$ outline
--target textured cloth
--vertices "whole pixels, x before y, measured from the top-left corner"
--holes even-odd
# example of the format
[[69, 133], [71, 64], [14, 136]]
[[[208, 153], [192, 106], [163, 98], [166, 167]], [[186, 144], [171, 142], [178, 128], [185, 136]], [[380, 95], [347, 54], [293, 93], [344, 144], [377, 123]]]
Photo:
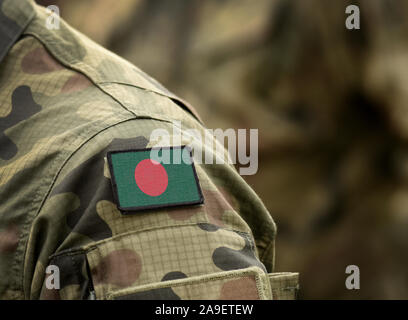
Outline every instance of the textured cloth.
[[[202, 205], [156, 209], [132, 215], [121, 215], [114, 201], [106, 157], [107, 151], [148, 148], [155, 144], [150, 140], [151, 132], [158, 128], [172, 132], [173, 120], [182, 121], [182, 130], [195, 129], [202, 134], [204, 129], [193, 108], [134, 66], [96, 44], [61, 21], [60, 30], [49, 30], [45, 27], [47, 16], [46, 10], [27, 0], [0, 0], [0, 255], [0, 299], [76, 299], [163, 298], [188, 299], [227, 298], [268, 299], [274, 296], [267, 274], [273, 272], [275, 224], [259, 198], [230, 165], [208, 164], [196, 165], [197, 175], [205, 201]], [[60, 289], [47, 289], [46, 267], [53, 264], [60, 269]], [[204, 145], [203, 149], [214, 158], [218, 152]]]

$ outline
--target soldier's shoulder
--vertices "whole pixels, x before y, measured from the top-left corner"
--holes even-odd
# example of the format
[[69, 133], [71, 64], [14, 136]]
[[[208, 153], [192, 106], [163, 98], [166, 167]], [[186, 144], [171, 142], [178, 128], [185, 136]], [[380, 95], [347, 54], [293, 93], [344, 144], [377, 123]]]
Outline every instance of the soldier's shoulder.
[[[170, 100], [199, 120], [199, 117], [192, 106], [168, 90], [156, 80], [151, 77], [131, 63], [112, 52], [99, 45], [67, 24], [62, 19], [58, 29], [49, 30], [45, 27], [48, 15], [44, 7], [35, 6], [35, 17], [31, 22], [24, 32], [25, 35], [31, 35], [40, 40], [45, 47], [56, 60], [63, 65], [84, 75], [91, 80], [93, 84], [109, 96], [122, 104], [127, 109], [139, 116], [140, 115], [144, 116], [150, 112], [159, 114], [163, 114], [163, 110], [147, 107], [143, 98], [150, 93], [154, 93], [158, 96], [155, 103], [159, 104], [164, 100]], [[140, 103], [144, 104], [142, 108], [134, 105], [140, 105]], [[151, 106], [153, 101], [149, 101]]]

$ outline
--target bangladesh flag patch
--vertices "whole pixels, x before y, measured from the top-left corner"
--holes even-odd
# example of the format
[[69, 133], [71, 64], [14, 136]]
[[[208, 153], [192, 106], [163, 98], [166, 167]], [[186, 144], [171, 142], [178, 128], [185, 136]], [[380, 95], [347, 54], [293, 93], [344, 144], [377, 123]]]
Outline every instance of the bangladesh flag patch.
[[113, 151], [107, 152], [107, 157], [111, 176], [114, 198], [119, 210], [124, 214], [130, 213], [135, 211], [165, 207], [200, 204], [204, 201], [198, 180], [190, 149], [185, 146], [180, 147], [154, 148], [149, 149]]

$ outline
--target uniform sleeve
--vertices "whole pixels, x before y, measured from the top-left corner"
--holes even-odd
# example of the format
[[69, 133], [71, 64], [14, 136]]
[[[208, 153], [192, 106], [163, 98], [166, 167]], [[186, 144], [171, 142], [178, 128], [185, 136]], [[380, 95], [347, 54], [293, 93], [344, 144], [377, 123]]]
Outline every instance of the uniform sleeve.
[[[32, 287], [38, 287], [37, 295], [42, 299], [271, 299], [279, 293], [280, 275], [272, 274], [274, 250], [275, 224], [257, 196], [230, 165], [195, 164], [198, 179], [204, 199], [204, 204], [143, 210], [130, 214], [122, 215], [113, 196], [111, 177], [106, 158], [107, 152], [151, 147], [151, 132], [158, 128], [171, 129], [170, 123], [146, 119], [140, 119], [117, 125], [95, 137], [74, 154], [61, 172], [40, 214], [40, 218], [47, 221], [48, 238], [56, 239], [57, 243], [42, 267], [36, 269]], [[286, 274], [281, 283], [292, 289], [296, 274]], [[50, 266], [59, 273], [58, 278], [55, 272], [43, 272]]]

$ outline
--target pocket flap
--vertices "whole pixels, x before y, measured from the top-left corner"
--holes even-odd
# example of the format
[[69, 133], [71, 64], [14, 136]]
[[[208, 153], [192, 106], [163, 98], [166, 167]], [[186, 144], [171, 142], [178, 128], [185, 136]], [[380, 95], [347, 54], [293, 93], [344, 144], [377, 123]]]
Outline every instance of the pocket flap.
[[154, 283], [115, 291], [108, 294], [106, 298], [116, 300], [159, 300], [163, 299], [168, 300], [268, 300], [272, 299], [272, 294], [268, 277], [259, 267], [251, 267], [249, 268], [222, 272], [173, 280]]

